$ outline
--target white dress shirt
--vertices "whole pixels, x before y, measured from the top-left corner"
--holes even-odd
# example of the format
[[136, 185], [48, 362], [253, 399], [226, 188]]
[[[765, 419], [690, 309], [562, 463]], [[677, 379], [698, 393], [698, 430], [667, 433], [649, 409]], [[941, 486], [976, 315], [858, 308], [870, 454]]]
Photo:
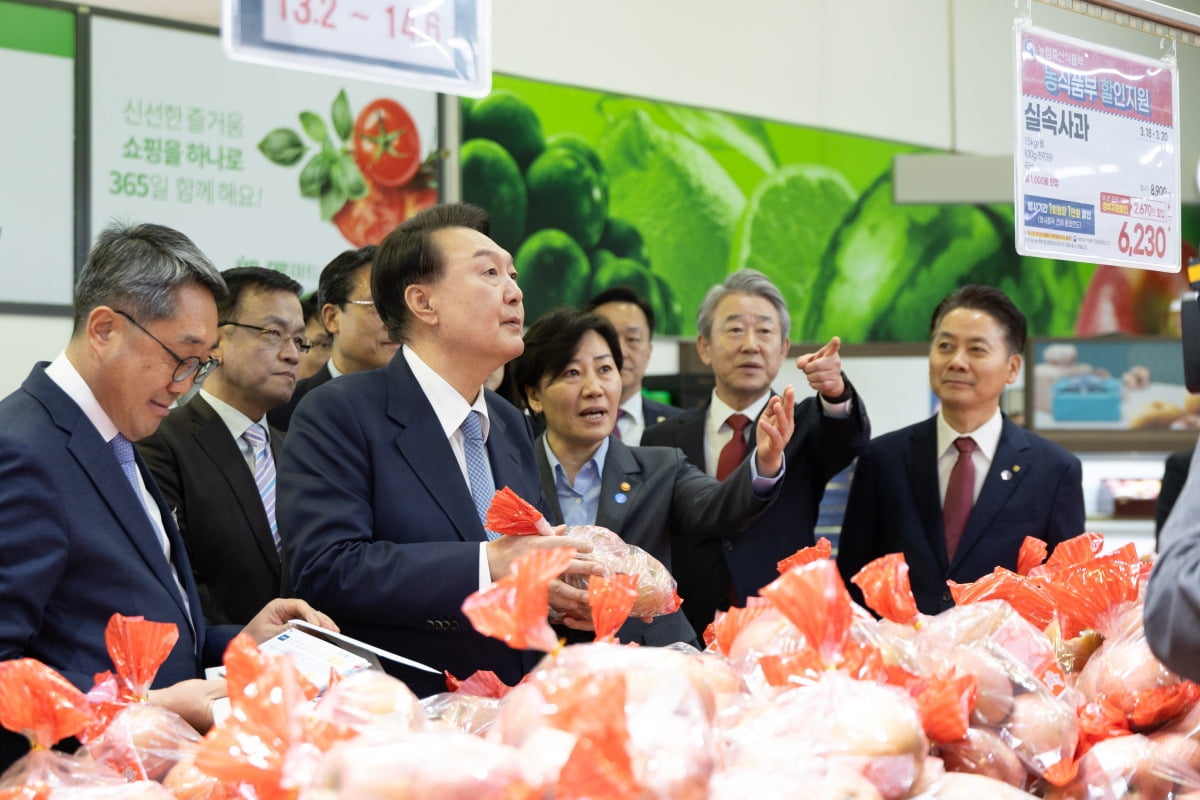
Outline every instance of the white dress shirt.
[[974, 489], [973, 500], [978, 498], [996, 452], [1003, 425], [1001, 412], [998, 407], [994, 416], [976, 430], [969, 432], [956, 432], [945, 419], [941, 410], [937, 416], [938, 477], [940, 497], [944, 505], [949, 478], [959, 454], [954, 444], [955, 439], [964, 436], [968, 436], [975, 440], [976, 447], [972, 454], [972, 461], [974, 468]]

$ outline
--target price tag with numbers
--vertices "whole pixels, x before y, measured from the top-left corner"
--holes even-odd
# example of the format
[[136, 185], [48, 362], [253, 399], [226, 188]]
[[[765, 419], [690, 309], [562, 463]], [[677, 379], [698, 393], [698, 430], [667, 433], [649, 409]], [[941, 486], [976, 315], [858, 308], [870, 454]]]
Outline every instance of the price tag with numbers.
[[483, 97], [491, 87], [490, 0], [223, 0], [222, 39], [230, 58], [291, 68], [331, 73], [453, 94]]
[[1149, 59], [1020, 24], [1016, 25], [1016, 135], [1014, 140], [1016, 247], [1020, 254], [1173, 272], [1180, 268], [1180, 184], [1178, 114], [1178, 76], [1174, 61]]

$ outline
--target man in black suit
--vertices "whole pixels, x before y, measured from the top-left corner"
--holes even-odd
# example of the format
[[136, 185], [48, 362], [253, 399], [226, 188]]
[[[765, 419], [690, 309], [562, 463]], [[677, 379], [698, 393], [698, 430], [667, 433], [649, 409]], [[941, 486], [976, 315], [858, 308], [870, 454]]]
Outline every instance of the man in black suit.
[[932, 314], [929, 365], [929, 384], [941, 402], [941, 410], [931, 418], [872, 440], [856, 466], [839, 543], [838, 566], [853, 595], [859, 592], [849, 580], [871, 559], [901, 551], [907, 560], [911, 587], [920, 611], [933, 615], [954, 605], [946, 581], [972, 582], [1000, 567], [1016, 570], [1020, 547], [1028, 535], [1045, 541], [1050, 548], [1085, 531], [1080, 460], [1061, 447], [1017, 426], [1001, 412], [999, 402], [1005, 386], [1014, 382], [1020, 373], [1026, 334], [1026, 318], [1005, 294], [989, 286], [965, 286], [944, 298]]
[[[841, 371], [837, 337], [816, 352], [800, 356], [796, 362], [817, 394], [795, 405], [795, 430], [785, 450], [786, 473], [776, 503], [742, 533], [714, 541], [683, 542], [673, 549], [672, 561], [681, 596], [689, 598], [682, 608], [700, 634], [718, 610], [745, 603], [745, 599], [778, 576], [777, 562], [815, 541], [813, 532], [826, 483], [851, 462], [869, 440], [869, 424], [863, 402]], [[713, 368], [716, 388], [705, 405], [687, 410], [646, 431], [641, 444], [679, 447], [695, 465], [722, 480], [754, 446], [753, 425], [773, 394], [771, 384], [789, 350], [790, 315], [780, 292], [768, 278], [751, 268], [732, 273], [723, 284], [711, 288], [699, 309], [697, 346], [701, 359]]]
[[332, 338], [330, 357], [323, 367], [309, 377], [298, 382], [291, 400], [268, 413], [269, 423], [284, 432], [288, 429], [292, 415], [300, 401], [308, 392], [338, 376], [386, 366], [399, 349], [399, 343], [392, 341], [375, 307], [371, 287], [371, 276], [377, 247], [367, 246], [355, 250], [347, 250], [337, 256], [322, 270], [318, 290], [318, 301], [324, 327]]
[[305, 334], [298, 282], [277, 271], [254, 266], [223, 271], [230, 296], [218, 304], [220, 343], [215, 353], [222, 365], [187, 404], [174, 408], [158, 430], [138, 445], [166, 499], [186, 543], [205, 616], [210, 622], [244, 624], [270, 599], [287, 593], [282, 578], [274, 503], [274, 462], [282, 443], [282, 433], [266, 424], [266, 413], [290, 399], [301, 354], [312, 346]]
[[622, 360], [621, 374], [622, 388], [615, 432], [627, 446], [640, 445], [644, 430], [679, 413], [682, 409], [646, 398], [642, 394], [643, 379], [653, 350], [652, 340], [655, 327], [655, 317], [652, 307], [629, 286], [617, 286], [604, 291], [592, 298], [585, 308], [607, 319], [616, 329], [621, 340]]

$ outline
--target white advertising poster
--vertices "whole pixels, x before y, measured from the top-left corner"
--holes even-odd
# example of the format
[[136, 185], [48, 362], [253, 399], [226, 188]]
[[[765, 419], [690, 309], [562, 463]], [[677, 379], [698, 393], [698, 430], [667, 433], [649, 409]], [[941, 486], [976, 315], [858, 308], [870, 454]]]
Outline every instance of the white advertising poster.
[[1172, 64], [1125, 53], [1023, 25], [1016, 26], [1016, 93], [1015, 188], [1017, 249], [1021, 254], [1174, 272], [1180, 268], [1179, 224], [1178, 79]]
[[437, 202], [437, 95], [431, 92], [229, 61], [217, 36], [100, 17], [92, 22], [91, 219], [93, 237], [111, 219], [162, 223], [188, 234], [220, 269], [251, 265], [271, 267], [294, 277], [308, 290], [315, 289], [321, 268], [344, 249], [377, 243], [400, 221]]
[[[0, 302], [70, 306], [74, 279], [74, 62], [71, 56], [73, 23], [68, 17], [62, 36], [0, 37], [0, 91], [0, 107], [6, 124], [0, 125], [0, 175], [4, 184], [0, 196]], [[0, 26], [12, 23], [11, 14], [63, 17], [63, 11], [0, 4]], [[44, 19], [34, 20], [40, 33], [45, 33]], [[51, 20], [55, 27], [62, 27], [63, 19]]]

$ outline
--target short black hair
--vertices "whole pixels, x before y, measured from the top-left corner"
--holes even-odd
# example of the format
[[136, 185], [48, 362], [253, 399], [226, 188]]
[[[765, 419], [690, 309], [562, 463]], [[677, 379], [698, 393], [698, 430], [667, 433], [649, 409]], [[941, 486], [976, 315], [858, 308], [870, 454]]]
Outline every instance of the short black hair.
[[647, 320], [650, 334], [654, 333], [656, 322], [653, 310], [650, 304], [631, 287], [626, 285], [618, 285], [605, 290], [594, 296], [585, 306], [585, 311], [595, 311], [599, 306], [609, 303], [625, 302], [635, 305], [642, 311]]
[[234, 314], [242, 297], [246, 292], [255, 290], [274, 291], [286, 291], [299, 296], [302, 287], [297, 281], [277, 270], [254, 266], [233, 268], [222, 271], [221, 275], [228, 289], [228, 296], [219, 301], [217, 307], [219, 320], [225, 320]]
[[528, 406], [527, 386], [539, 386], [543, 378], [556, 376], [569, 364], [587, 331], [594, 331], [601, 335], [609, 346], [617, 369], [622, 367], [620, 340], [615, 329], [607, 319], [593, 312], [559, 306], [543, 314], [524, 334], [524, 353], [514, 361], [513, 373], [517, 391]]
[[393, 229], [380, 244], [372, 274], [371, 285], [376, 310], [394, 341], [403, 342], [412, 320], [404, 297], [409, 285], [434, 282], [444, 274], [444, 257], [433, 244], [433, 235], [440, 230], [459, 227], [473, 230], [490, 236], [490, 217], [482, 207], [464, 203], [434, 205], [419, 212]]
[[376, 257], [377, 247], [372, 244], [361, 248], [343, 251], [324, 267], [319, 278], [318, 295], [318, 310], [328, 304], [343, 307], [349, 298], [349, 294], [353, 287], [355, 273], [363, 267], [372, 264]]
[[934, 310], [930, 326], [930, 337], [932, 338], [944, 317], [953, 310], [963, 308], [985, 312], [1003, 328], [1009, 355], [1024, 353], [1027, 334], [1027, 321], [1025, 316], [1006, 294], [995, 287], [970, 284], [961, 287], [943, 299]]
[[301, 305], [306, 325], [309, 320], [315, 319], [323, 324], [317, 292], [313, 291], [301, 297]]

